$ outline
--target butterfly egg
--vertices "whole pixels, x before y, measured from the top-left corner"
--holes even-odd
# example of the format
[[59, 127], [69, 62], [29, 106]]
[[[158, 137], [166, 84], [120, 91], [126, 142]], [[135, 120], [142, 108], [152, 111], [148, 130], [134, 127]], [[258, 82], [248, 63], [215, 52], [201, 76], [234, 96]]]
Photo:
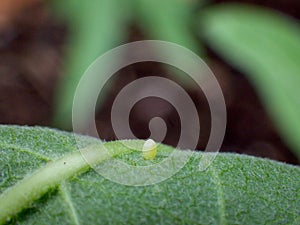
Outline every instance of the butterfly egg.
[[157, 151], [157, 147], [156, 142], [151, 139], [148, 139], [144, 144], [143, 146], [142, 153], [144, 159], [149, 160], [155, 159]]

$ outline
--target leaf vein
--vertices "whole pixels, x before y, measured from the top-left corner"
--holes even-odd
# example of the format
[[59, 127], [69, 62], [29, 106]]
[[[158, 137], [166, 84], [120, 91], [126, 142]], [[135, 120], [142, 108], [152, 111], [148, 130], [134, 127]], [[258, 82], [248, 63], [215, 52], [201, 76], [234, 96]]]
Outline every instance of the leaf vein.
[[60, 193], [63, 199], [68, 206], [68, 212], [70, 217], [74, 223], [76, 225], [80, 225], [80, 224], [75, 207], [74, 206], [70, 195], [68, 189], [66, 182], [64, 180], [60, 186], [59, 191], [60, 189]]
[[222, 187], [221, 181], [219, 175], [214, 166], [211, 166], [212, 175], [214, 179], [216, 187], [218, 200], [217, 199], [217, 203], [219, 207], [220, 220], [220, 224], [225, 225], [227, 224], [226, 217], [226, 210], [224, 197], [224, 193]]
[[40, 154], [36, 152], [31, 151], [30, 149], [24, 148], [23, 148], [20, 146], [12, 144], [5, 144], [1, 143], [0, 146], [1, 150], [3, 148], [11, 148], [20, 152], [28, 153], [29, 154], [41, 159], [45, 161], [52, 161], [53, 159], [46, 156], [42, 154]]

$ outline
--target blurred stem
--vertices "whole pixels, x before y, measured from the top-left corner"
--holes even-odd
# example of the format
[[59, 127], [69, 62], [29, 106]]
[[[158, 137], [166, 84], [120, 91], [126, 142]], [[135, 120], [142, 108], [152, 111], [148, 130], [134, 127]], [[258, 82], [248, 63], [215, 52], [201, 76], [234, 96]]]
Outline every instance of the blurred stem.
[[[71, 39], [68, 46], [67, 53], [67, 59], [65, 66], [64, 75], [59, 83], [55, 99], [54, 126], [66, 129], [71, 129], [72, 105], [75, 91], [80, 79], [88, 67], [95, 59], [121, 42], [124, 37], [124, 28], [128, 18], [128, 0], [126, 3], [118, 0], [91, 0], [78, 2], [74, 1], [69, 1], [62, 3], [62, 7], [72, 10], [67, 13], [67, 18], [70, 22], [71, 32]], [[84, 101], [81, 106], [84, 107]]]
[[136, 3], [138, 11], [136, 12], [139, 18], [139, 21], [142, 28], [146, 28], [146, 32], [152, 37], [156, 39], [172, 42], [181, 45], [194, 51], [202, 52], [201, 47], [193, 36], [192, 33], [192, 29], [191, 25], [193, 12], [193, 8], [194, 4], [189, 3], [182, 0], [166, 0], [162, 1], [158, 0], [137, 0], [137, 3]]
[[[192, 30], [193, 20], [193, 10], [195, 6], [195, 3], [189, 1], [179, 0], [150, 0], [136, 0], [137, 10], [137, 15], [139, 19], [140, 26], [145, 29], [150, 38], [155, 39], [171, 42], [178, 44], [194, 52], [199, 55], [204, 55], [204, 51], [202, 47], [193, 35]], [[183, 75], [183, 73], [179, 73], [172, 69], [168, 71], [177, 76], [175, 77], [192, 88], [192, 84], [186, 75]], [[173, 57], [171, 53], [166, 52], [162, 54], [167, 54]]]

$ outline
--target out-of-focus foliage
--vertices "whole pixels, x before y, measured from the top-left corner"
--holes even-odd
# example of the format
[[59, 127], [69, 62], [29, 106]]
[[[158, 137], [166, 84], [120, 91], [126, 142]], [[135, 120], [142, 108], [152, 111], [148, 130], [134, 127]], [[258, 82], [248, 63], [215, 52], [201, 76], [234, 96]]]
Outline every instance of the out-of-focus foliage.
[[[130, 0], [126, 1], [112, 0], [71, 1], [61, 1], [53, 0], [54, 11], [60, 16], [64, 15], [71, 27], [71, 41], [69, 46], [63, 79], [58, 89], [56, 99], [55, 125], [59, 127], [70, 128], [71, 124], [72, 106], [74, 96], [79, 80], [89, 65], [100, 55], [122, 43], [128, 36], [127, 32], [131, 19], [134, 19], [152, 38], [157, 39], [174, 42], [197, 51], [196, 42], [188, 27], [190, 23], [192, 7], [192, 3], [179, 0], [166, 0], [162, 1], [154, 0]], [[81, 107], [85, 107], [84, 101]]]
[[137, 9], [136, 13], [139, 19], [141, 27], [149, 37], [161, 40], [165, 40], [176, 43], [193, 50], [197, 51], [198, 46], [193, 37], [190, 30], [192, 24], [191, 23], [193, 12], [191, 3], [187, 3], [187, 1], [177, 0], [163, 0], [165, 1], [157, 0], [136, 0], [136, 5]]
[[[76, 88], [81, 77], [89, 65], [99, 56], [112, 48], [124, 38], [125, 27], [129, 14], [127, 5], [125, 1], [113, 0], [93, 0], [89, 1], [65, 1], [57, 2], [55, 5], [60, 15], [64, 15], [66, 12], [66, 18], [70, 25], [71, 31], [71, 39], [68, 48], [67, 57], [63, 79], [60, 83], [57, 93], [56, 99], [57, 101], [55, 117], [55, 124], [60, 127], [68, 128], [71, 124], [71, 116], [73, 100]], [[83, 108], [85, 103], [84, 102], [82, 106]]]
[[299, 89], [300, 79], [300, 26], [293, 20], [273, 11], [256, 7], [252, 7], [247, 5], [234, 5], [230, 4], [217, 6], [207, 10], [200, 18], [202, 25], [200, 33], [205, 35], [207, 41], [223, 58], [245, 73], [253, 84], [277, 125], [279, 131], [300, 158], [300, 93]]
[[[76, 88], [81, 77], [86, 69], [95, 59], [106, 51], [124, 42], [128, 36], [128, 26], [134, 21], [149, 38], [174, 42], [189, 48], [197, 53], [202, 52], [195, 40], [190, 29], [195, 21], [200, 22], [202, 26], [196, 28], [209, 44], [226, 60], [247, 74], [259, 93], [284, 138], [300, 157], [300, 107], [299, 90], [297, 86], [300, 82], [300, 66], [299, 62], [300, 54], [300, 29], [298, 23], [291, 19], [267, 9], [245, 5], [228, 4], [218, 5], [210, 9], [204, 9], [203, 4], [181, 0], [130, 0], [124, 1], [108, 0], [75, 1], [69, 0], [63, 1], [53, 0], [54, 10], [59, 16], [65, 16], [71, 27], [71, 40], [69, 46], [63, 79], [60, 83], [56, 98], [57, 102], [55, 116], [56, 126], [67, 129], [71, 127], [72, 103]], [[194, 16], [198, 5], [202, 5], [200, 10], [201, 18], [197, 20]]]

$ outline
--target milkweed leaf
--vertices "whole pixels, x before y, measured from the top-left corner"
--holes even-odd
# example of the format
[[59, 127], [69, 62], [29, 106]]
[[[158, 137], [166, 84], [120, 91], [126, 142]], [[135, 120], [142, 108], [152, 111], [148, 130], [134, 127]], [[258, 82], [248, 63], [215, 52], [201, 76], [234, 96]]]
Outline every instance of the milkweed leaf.
[[[154, 185], [137, 187], [120, 185], [104, 178], [91, 169], [84, 167], [74, 170], [66, 176], [67, 170], [51, 167], [67, 157], [72, 156], [62, 166], [74, 162], [72, 157], [78, 153], [78, 149], [99, 144], [98, 140], [86, 137], [77, 136], [78, 143], [76, 143], [74, 134], [38, 127], [33, 128], [13, 126], [0, 126], [0, 223], [17, 224], [223, 224], [298, 224], [300, 214], [300, 167], [293, 166], [269, 160], [246, 156], [220, 153], [210, 167], [205, 171], [199, 172], [198, 165], [201, 155], [206, 153], [195, 153], [186, 166], [170, 179]], [[40, 171], [51, 168], [47, 173], [50, 178], [47, 186], [43, 186], [38, 182], [27, 182], [27, 190], [21, 188], [25, 181], [35, 176], [44, 175]], [[141, 155], [127, 151], [126, 156], [121, 158], [133, 163], [139, 159], [147, 163], [151, 160], [144, 160]], [[105, 143], [106, 147], [112, 149], [116, 152], [123, 152], [125, 146], [118, 141]], [[161, 154], [171, 152], [172, 148], [160, 144], [157, 149], [157, 156], [155, 160], [159, 160]], [[7, 196], [17, 203], [8, 211], [6, 207], [12, 204], [7, 200]], [[33, 198], [25, 206], [22, 201], [16, 201], [26, 197]], [[84, 165], [78, 154], [79, 165]], [[132, 143], [144, 141], [129, 141]], [[61, 180], [53, 180], [57, 177]]]

